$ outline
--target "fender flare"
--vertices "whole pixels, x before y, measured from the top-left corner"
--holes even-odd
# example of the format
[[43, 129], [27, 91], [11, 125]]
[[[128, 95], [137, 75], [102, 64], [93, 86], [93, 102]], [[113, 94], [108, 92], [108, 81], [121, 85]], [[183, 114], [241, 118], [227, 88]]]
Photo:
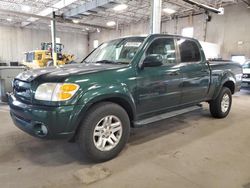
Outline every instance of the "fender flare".
[[96, 87], [98, 88], [91, 90], [87, 90], [89, 91], [85, 92], [79, 97], [76, 105], [81, 105], [82, 107], [79, 113], [77, 122], [73, 130], [77, 130], [87, 111], [94, 105], [100, 102], [108, 101], [113, 102], [121, 106], [125, 109], [129, 116], [132, 124], [134, 119], [136, 116], [136, 105], [131, 93], [129, 91], [126, 86], [122, 85], [115, 85], [117, 86], [111, 85], [113, 86], [100, 87]]
[[229, 82], [233, 82], [234, 86], [234, 89], [235, 91], [236, 79], [232, 73], [228, 71], [224, 73], [220, 80], [221, 85], [220, 83], [219, 87], [216, 88], [216, 91], [213, 96], [213, 99], [217, 98], [219, 94], [225, 83]]

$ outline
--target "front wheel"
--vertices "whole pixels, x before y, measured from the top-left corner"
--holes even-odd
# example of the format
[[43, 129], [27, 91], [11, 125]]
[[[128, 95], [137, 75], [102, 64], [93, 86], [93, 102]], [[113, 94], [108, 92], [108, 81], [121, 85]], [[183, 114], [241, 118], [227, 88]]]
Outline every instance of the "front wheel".
[[102, 102], [92, 107], [88, 112], [85, 119], [84, 119], [79, 131], [78, 136], [78, 142], [81, 149], [84, 155], [89, 159], [96, 162], [101, 162], [109, 160], [113, 158], [119, 154], [126, 144], [129, 137], [130, 129], [130, 121], [126, 111], [120, 106], [116, 104], [108, 102]]
[[226, 117], [229, 113], [231, 108], [232, 102], [232, 94], [230, 89], [226, 87], [223, 87], [220, 92], [217, 98], [211, 101], [210, 100], [209, 106], [210, 104], [210, 112], [213, 117], [218, 118], [222, 118]]
[[46, 66], [49, 67], [53, 66], [53, 64], [54, 66], [53, 61], [48, 61]]

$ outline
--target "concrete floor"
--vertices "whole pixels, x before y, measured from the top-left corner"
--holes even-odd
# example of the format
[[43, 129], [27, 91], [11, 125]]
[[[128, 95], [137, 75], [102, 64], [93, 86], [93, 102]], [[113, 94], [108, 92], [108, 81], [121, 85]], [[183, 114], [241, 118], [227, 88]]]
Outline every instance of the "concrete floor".
[[[10, 118], [7, 106], [0, 105], [0, 115], [1, 119], [0, 128], [0, 187], [6, 188], [13, 187], [24, 188], [39, 187], [43, 188], [86, 187], [120, 187], [118, 188], [133, 187], [154, 188], [158, 187], [171, 188], [196, 188], [200, 187], [209, 188], [250, 188], [250, 116], [249, 112], [250, 102], [250, 89], [244, 89], [233, 97], [233, 104], [231, 114], [225, 119], [214, 119], [210, 117], [207, 105], [204, 106], [204, 110], [190, 113], [182, 116], [159, 122], [143, 128], [133, 130], [128, 144], [121, 154], [115, 160], [100, 164], [92, 164], [86, 161], [80, 153], [76, 144], [68, 143], [64, 141], [46, 141], [34, 138], [21, 131], [13, 125]], [[85, 169], [92, 166], [101, 166], [106, 168], [111, 171], [111, 175], [106, 178], [89, 185], [82, 184], [74, 175], [79, 169]]]

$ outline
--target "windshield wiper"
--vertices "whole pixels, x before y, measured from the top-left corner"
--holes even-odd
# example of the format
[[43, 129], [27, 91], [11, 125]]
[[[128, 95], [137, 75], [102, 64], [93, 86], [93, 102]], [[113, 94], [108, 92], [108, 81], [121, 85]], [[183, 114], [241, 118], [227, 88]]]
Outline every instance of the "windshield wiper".
[[83, 60], [79, 63], [89, 63], [85, 60]]
[[118, 64], [114, 61], [108, 60], [98, 60], [100, 61], [96, 61], [95, 63], [108, 64]]
[[101, 61], [97, 61], [94, 63], [98, 63], [109, 64], [130, 64], [126, 62], [119, 62], [108, 60], [99, 60]]

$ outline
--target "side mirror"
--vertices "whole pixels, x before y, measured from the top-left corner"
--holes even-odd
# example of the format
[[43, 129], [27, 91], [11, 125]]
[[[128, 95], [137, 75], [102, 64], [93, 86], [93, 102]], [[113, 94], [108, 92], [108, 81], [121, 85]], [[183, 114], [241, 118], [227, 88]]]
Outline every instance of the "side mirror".
[[160, 55], [156, 54], [152, 54], [147, 56], [146, 57], [143, 62], [142, 67], [142, 68], [147, 67], [156, 67], [161, 66], [163, 65], [162, 60], [163, 62], [163, 57]]
[[129, 59], [133, 59], [133, 58], [135, 55], [135, 53], [133, 52], [129, 52], [127, 55], [128, 60]]

